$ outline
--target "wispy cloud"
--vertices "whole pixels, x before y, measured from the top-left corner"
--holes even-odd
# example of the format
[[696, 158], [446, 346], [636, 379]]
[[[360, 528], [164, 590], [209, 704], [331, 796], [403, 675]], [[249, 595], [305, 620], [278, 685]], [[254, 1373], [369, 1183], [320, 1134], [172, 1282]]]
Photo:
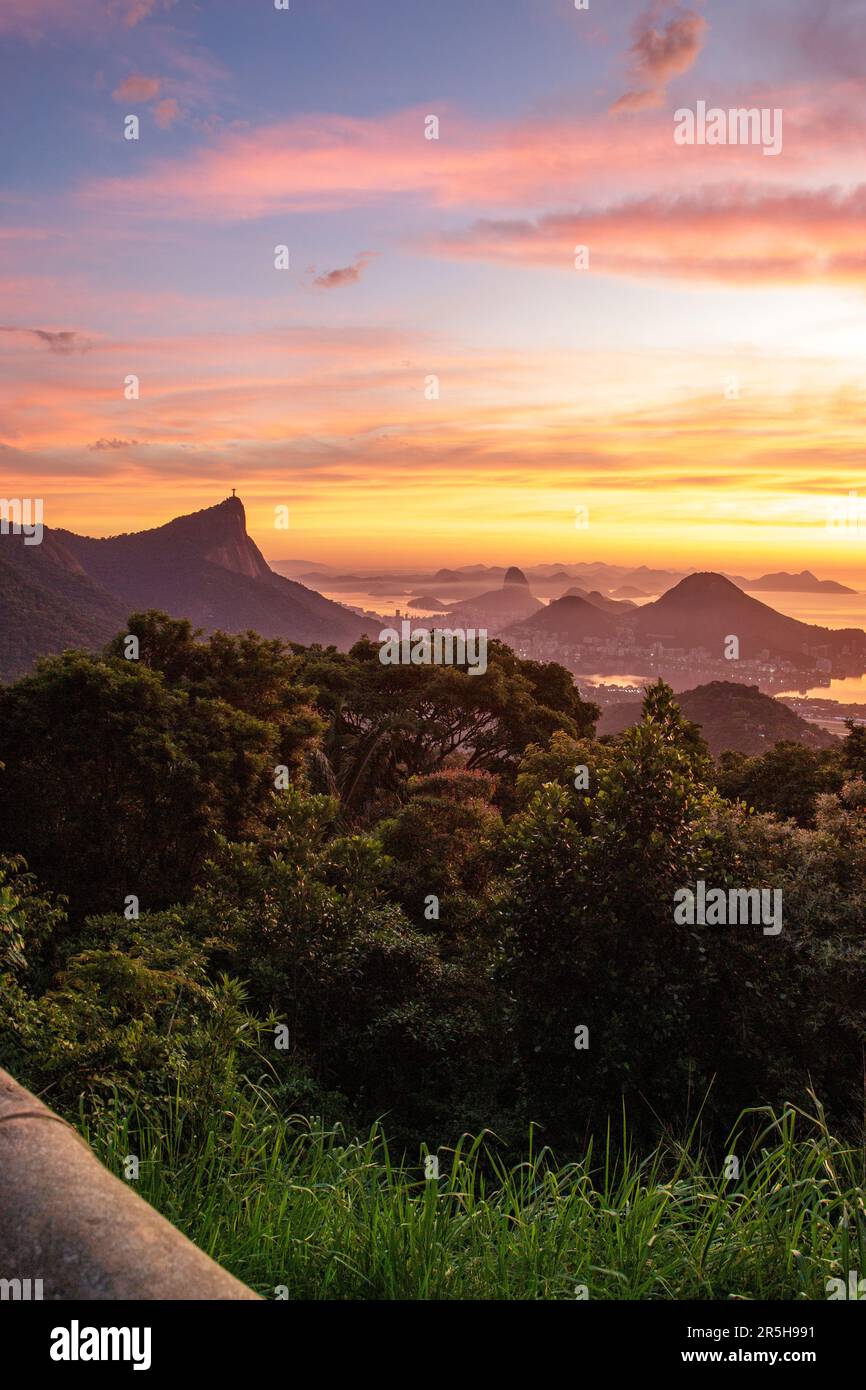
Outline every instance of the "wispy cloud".
[[107, 8], [112, 14], [117, 15], [126, 28], [132, 28], [155, 13], [168, 11], [174, 7], [176, 0], [107, 0]]
[[176, 0], [74, 0], [74, 4], [67, 0], [2, 0], [0, 7], [0, 33], [16, 34], [34, 43], [73, 31], [79, 37], [100, 33], [113, 23], [128, 29], [134, 28], [149, 17], [168, 12], [174, 7]]
[[161, 129], [167, 129], [180, 117], [180, 107], [178, 101], [174, 98], [165, 98], [154, 107], [154, 116], [157, 126]]
[[689, 71], [700, 52], [708, 26], [705, 19], [695, 11], [683, 7], [674, 0], [654, 0], [638, 17], [633, 27], [633, 41], [629, 51], [631, 76], [634, 85], [611, 106], [613, 112], [632, 112], [663, 105], [667, 84], [671, 79]]
[[157, 127], [166, 131], [181, 117], [181, 107], [179, 101], [174, 97], [166, 97], [160, 98], [163, 86], [163, 78], [146, 76], [142, 74], [132, 74], [123, 80], [112, 94], [114, 101], [128, 106], [155, 103], [152, 108]]
[[91, 443], [87, 446], [90, 451], [98, 452], [107, 451], [115, 451], [130, 447], [137, 445], [138, 441], [118, 438], [101, 438]]
[[319, 275], [315, 277], [313, 283], [320, 288], [329, 289], [337, 288], [350, 284], [357, 283], [366, 267], [377, 253], [365, 251], [359, 254], [351, 265], [333, 270]]
[[[70, 7], [61, 0], [3, 0], [0, 10], [0, 34], [17, 34], [32, 42], [37, 42], [58, 29], [67, 27], [71, 17]], [[82, 8], [88, 20], [98, 12], [95, 0], [82, 0]]]
[[132, 74], [121, 82], [111, 95], [116, 102], [148, 102], [158, 97], [161, 87], [161, 79], [156, 77], [148, 77], [141, 74]]
[[836, 189], [763, 191], [738, 185], [703, 190], [684, 196], [656, 196], [626, 201], [608, 208], [549, 213], [536, 219], [479, 219], [464, 233], [443, 238], [440, 247], [453, 256], [550, 267], [573, 273], [574, 246], [588, 245], [593, 271], [604, 274], [771, 285], [825, 282], [866, 287], [866, 184], [847, 192]]
[[[440, 207], [504, 205], [514, 207], [573, 196], [574, 187], [591, 185], [602, 197], [605, 189], [675, 187], [682, 182], [682, 166], [694, 151], [681, 149], [678, 163], [672, 159], [671, 119], [652, 117], [637, 143], [617, 119], [606, 116], [585, 123], [578, 141], [571, 121], [480, 122], [452, 115], [447, 144], [432, 153], [423, 138], [423, 112], [407, 109], [378, 119], [337, 116], [302, 116], [254, 130], [224, 130], [191, 153], [152, 160], [138, 173], [89, 181], [78, 189], [75, 200], [83, 207], [155, 219], [249, 220], [291, 210], [334, 210], [406, 195]], [[797, 140], [796, 113], [786, 111], [786, 145], [798, 150], [790, 159], [805, 158], [813, 147], [807, 129]], [[752, 150], [733, 145], [724, 149], [725, 175], [754, 163]], [[862, 138], [862, 118], [851, 116], [839, 126], [840, 149], [849, 142], [851, 123], [857, 123], [857, 146]], [[778, 177], [764, 166], [753, 177]]]
[[0, 325], [0, 332], [5, 333], [30, 337], [45, 345], [51, 353], [63, 355], [77, 351], [82, 352], [88, 350], [89, 344], [77, 331], [52, 331], [35, 328]]

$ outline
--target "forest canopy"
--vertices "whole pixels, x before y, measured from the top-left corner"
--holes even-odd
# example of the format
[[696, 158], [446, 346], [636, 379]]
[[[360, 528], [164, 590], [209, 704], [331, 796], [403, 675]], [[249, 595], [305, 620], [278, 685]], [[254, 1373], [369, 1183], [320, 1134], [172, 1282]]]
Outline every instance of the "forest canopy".
[[[453, 668], [384, 666], [366, 639], [348, 652], [217, 633], [204, 641], [188, 624], [151, 611], [130, 618], [139, 656], [129, 661], [122, 636], [97, 655], [71, 651], [42, 660], [32, 674], [0, 690], [0, 1042], [3, 1061], [24, 1084], [48, 1091], [56, 1108], [101, 1107], [115, 1092], [159, 1108], [181, 1083], [206, 1114], [229, 1109], [240, 1076], [254, 1077], [287, 1113], [317, 1114], [363, 1125], [380, 1117], [399, 1142], [446, 1141], [486, 1128], [518, 1143], [532, 1122], [564, 1152], [573, 1152], [625, 1105], [634, 1129], [649, 1136], [702, 1114], [707, 1133], [721, 1135], [745, 1105], [796, 1102], [812, 1086], [841, 1130], [860, 1124], [866, 1020], [866, 758], [860, 729], [831, 751], [781, 743], [758, 758], [726, 753], [717, 763], [662, 681], [647, 689], [641, 722], [617, 737], [596, 738], [597, 708], [582, 699], [564, 667], [520, 659], [504, 644], [492, 643], [484, 676]], [[723, 889], [771, 889], [784, 897], [784, 929], [775, 937], [747, 925], [677, 925], [674, 894], [700, 880]]]

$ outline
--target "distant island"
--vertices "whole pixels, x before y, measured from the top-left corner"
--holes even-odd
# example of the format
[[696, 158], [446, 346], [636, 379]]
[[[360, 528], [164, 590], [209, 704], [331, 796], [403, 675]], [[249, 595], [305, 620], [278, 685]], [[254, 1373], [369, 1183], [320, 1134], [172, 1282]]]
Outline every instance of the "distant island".
[[819, 580], [811, 571], [805, 570], [796, 575], [783, 572], [769, 574], [754, 580], [742, 581], [739, 586], [754, 591], [799, 592], [820, 592], [842, 594], [855, 594], [857, 591], [833, 580]]
[[442, 612], [449, 606], [444, 601], [432, 595], [426, 594], [421, 595], [409, 598], [406, 602], [407, 607], [422, 609], [435, 612]]

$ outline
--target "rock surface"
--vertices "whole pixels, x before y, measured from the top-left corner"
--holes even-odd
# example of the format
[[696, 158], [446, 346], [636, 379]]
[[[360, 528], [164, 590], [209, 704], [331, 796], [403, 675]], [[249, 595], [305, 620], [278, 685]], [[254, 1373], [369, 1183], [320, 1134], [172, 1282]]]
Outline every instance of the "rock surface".
[[259, 1296], [216, 1264], [135, 1193], [131, 1186], [109, 1173], [76, 1131], [0, 1068], [0, 1279], [42, 1281], [42, 1297], [47, 1300], [252, 1300]]

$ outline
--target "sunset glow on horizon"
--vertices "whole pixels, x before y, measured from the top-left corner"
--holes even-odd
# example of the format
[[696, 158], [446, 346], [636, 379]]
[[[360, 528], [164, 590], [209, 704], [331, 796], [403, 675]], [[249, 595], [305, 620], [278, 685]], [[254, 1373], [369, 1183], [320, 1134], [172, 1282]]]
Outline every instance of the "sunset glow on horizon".
[[[746, 573], [807, 569], [866, 588], [866, 209], [863, 4], [768, 0], [758, 17], [750, 0], [630, 0], [577, 11], [570, 0], [413, 4], [297, 0], [287, 13], [265, 4], [175, 0], [5, 0], [0, 13], [3, 124], [18, 137], [5, 151], [0, 239], [0, 494], [43, 497], [46, 525], [98, 536], [143, 529], [216, 503], [237, 488], [252, 536], [270, 561], [302, 558], [352, 570], [593, 560]], [[755, 145], [676, 145], [675, 111], [697, 105], [782, 110], [785, 140], [774, 158]], [[278, 506], [289, 508], [289, 532], [273, 529]], [[129, 114], [140, 118], [139, 140], [123, 138]], [[289, 247], [289, 269], [275, 268], [275, 247]]]

